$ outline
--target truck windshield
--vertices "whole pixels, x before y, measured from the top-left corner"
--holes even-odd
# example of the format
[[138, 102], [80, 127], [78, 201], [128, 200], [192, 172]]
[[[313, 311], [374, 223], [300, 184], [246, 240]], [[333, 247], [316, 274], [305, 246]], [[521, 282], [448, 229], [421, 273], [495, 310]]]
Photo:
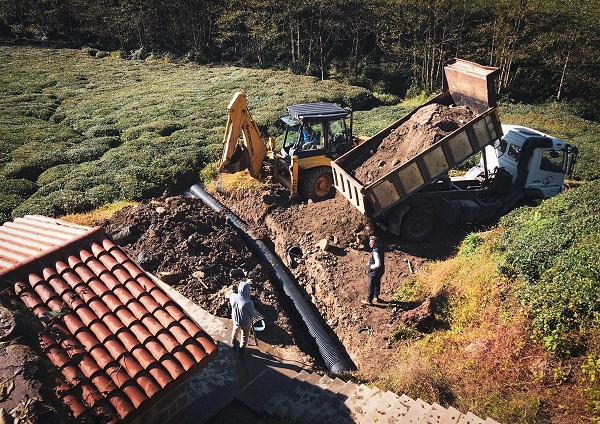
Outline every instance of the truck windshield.
[[547, 150], [543, 152], [542, 157], [540, 164], [540, 169], [544, 171], [559, 173], [563, 172], [563, 165], [564, 159], [562, 155], [558, 152], [554, 150]]

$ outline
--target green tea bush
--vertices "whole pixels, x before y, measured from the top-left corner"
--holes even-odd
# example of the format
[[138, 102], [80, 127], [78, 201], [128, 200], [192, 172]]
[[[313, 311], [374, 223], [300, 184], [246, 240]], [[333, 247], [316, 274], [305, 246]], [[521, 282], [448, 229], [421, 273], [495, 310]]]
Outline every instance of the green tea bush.
[[109, 203], [113, 202], [120, 198], [120, 193], [119, 188], [112, 184], [100, 184], [89, 189], [85, 191], [85, 197], [90, 204], [93, 208], [97, 208]]
[[26, 197], [32, 194], [36, 191], [38, 187], [36, 183], [26, 179], [8, 179], [0, 177], [0, 193], [16, 195], [22, 197]]
[[70, 163], [80, 163], [92, 161], [101, 157], [112, 148], [116, 147], [122, 143], [120, 137], [100, 137], [98, 138], [87, 139], [69, 148], [65, 153], [65, 160]]
[[119, 129], [109, 125], [95, 125], [88, 129], [86, 133], [87, 137], [102, 137], [119, 136], [120, 133]]
[[34, 179], [45, 170], [51, 167], [66, 162], [66, 157], [65, 153], [68, 148], [68, 144], [64, 142], [49, 143], [36, 141], [32, 141], [16, 149], [12, 153], [12, 157], [13, 161], [10, 165], [14, 168], [4, 175], [20, 178]]
[[37, 181], [40, 186], [43, 186], [51, 183], [68, 175], [74, 167], [74, 165], [68, 164], [61, 164], [49, 168], [40, 174]]
[[86, 197], [85, 193], [71, 190], [58, 190], [53, 192], [46, 196], [35, 195], [27, 199], [13, 210], [12, 215], [13, 218], [24, 216], [28, 214], [40, 214], [52, 217], [57, 217], [65, 214], [82, 212], [91, 208], [92, 204]]
[[534, 326], [541, 331], [547, 349], [560, 354], [572, 354], [578, 347], [579, 332], [588, 326], [598, 325], [597, 315], [600, 310], [600, 285], [598, 281], [600, 269], [600, 182], [594, 181], [544, 202], [536, 208], [520, 208], [503, 218], [500, 225], [503, 232], [498, 248], [503, 252], [504, 261], [500, 266], [500, 271], [509, 277], [520, 277], [523, 282], [515, 290], [516, 297], [529, 309]]

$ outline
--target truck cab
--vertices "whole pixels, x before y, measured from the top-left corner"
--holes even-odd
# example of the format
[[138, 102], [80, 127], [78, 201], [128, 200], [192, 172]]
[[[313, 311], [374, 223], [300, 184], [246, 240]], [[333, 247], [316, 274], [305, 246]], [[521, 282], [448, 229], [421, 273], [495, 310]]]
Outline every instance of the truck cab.
[[578, 151], [576, 147], [565, 143], [561, 140], [538, 131], [522, 126], [502, 124], [504, 136], [492, 146], [487, 146], [481, 159], [480, 168], [484, 166], [491, 172], [499, 168], [504, 168], [511, 176], [511, 183], [516, 187], [522, 188], [528, 191], [530, 196], [542, 199], [553, 197], [563, 190], [565, 176], [571, 174], [576, 161]]

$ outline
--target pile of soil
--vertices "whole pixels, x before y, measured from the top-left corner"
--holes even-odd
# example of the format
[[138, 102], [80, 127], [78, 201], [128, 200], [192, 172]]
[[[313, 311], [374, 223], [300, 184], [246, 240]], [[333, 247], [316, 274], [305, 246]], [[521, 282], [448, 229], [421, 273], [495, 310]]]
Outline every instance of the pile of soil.
[[[396, 343], [389, 337], [406, 319], [417, 326], [429, 320], [427, 308], [421, 308], [422, 312], [403, 318], [408, 309], [420, 307], [415, 305], [400, 308], [393, 302], [370, 307], [360, 304], [366, 296], [366, 272], [369, 255], [368, 236], [378, 234], [385, 252], [386, 272], [382, 281], [381, 296], [389, 302], [404, 283], [430, 259], [440, 259], [454, 252], [460, 236], [444, 233], [422, 245], [407, 245], [394, 236], [381, 232], [340, 195], [327, 201], [302, 203], [289, 200], [289, 192], [277, 185], [270, 185], [263, 189], [247, 192], [244, 197], [230, 198], [218, 192], [212, 193], [236, 214], [251, 226], [256, 238], [258, 234], [288, 265], [306, 299], [330, 330], [330, 336], [339, 342], [338, 347], [357, 368], [356, 377], [369, 379], [379, 375], [394, 358]], [[231, 269], [244, 267], [253, 281], [252, 296], [256, 307], [267, 319], [270, 327], [259, 337], [266, 343], [286, 348], [286, 352], [306, 363], [322, 364], [308, 334], [300, 330], [304, 325], [297, 321], [284, 295], [273, 288], [264, 270], [222, 215], [214, 212], [196, 198], [172, 197], [147, 202], [120, 211], [104, 226], [130, 255], [150, 271], [215, 315], [227, 318], [230, 312], [227, 296], [232, 286], [238, 282], [228, 276]], [[294, 256], [288, 254], [290, 247], [294, 247]], [[296, 356], [298, 346], [302, 351]]]
[[115, 242], [123, 247], [128, 254], [144, 268], [214, 315], [226, 318], [230, 316], [229, 296], [242, 278], [229, 276], [232, 269], [244, 269], [251, 280], [251, 295], [257, 309], [267, 320], [272, 330], [268, 332], [270, 344], [292, 344], [290, 321], [286, 313], [281, 313], [280, 300], [268, 280], [267, 274], [239, 236], [226, 221], [224, 215], [215, 212], [198, 199], [186, 197], [170, 197], [165, 199], [149, 201], [117, 212], [104, 226]]
[[446, 106], [439, 104], [431, 104], [418, 109], [411, 118], [401, 125], [382, 141], [379, 146], [365, 162], [355, 169], [354, 177], [365, 186], [377, 180], [399, 166], [422, 152], [452, 132], [456, 130], [474, 118], [476, 114], [466, 106]]
[[[243, 199], [231, 198], [222, 193], [214, 193], [219, 200], [273, 243], [275, 252], [286, 262], [309, 303], [332, 331], [333, 339], [339, 341], [338, 345], [357, 369], [355, 373], [358, 378], [369, 379], [381, 374], [394, 359], [400, 345], [390, 338], [391, 334], [404, 323], [428, 331], [432, 317], [427, 304], [402, 305], [392, 302], [394, 296], [409, 279], [428, 261], [444, 258], [454, 253], [463, 233], [452, 228], [446, 228], [430, 241], [417, 245], [404, 243], [399, 238], [383, 232], [357, 210], [339, 193], [332, 199], [320, 202], [294, 203], [288, 200], [289, 192], [274, 185], [261, 191], [247, 192]], [[368, 237], [377, 234], [385, 251], [386, 271], [382, 281], [381, 295], [388, 303], [371, 306], [362, 305], [361, 300], [366, 299], [367, 285], [367, 265], [370, 253]], [[293, 256], [288, 253], [291, 247], [295, 247]]]

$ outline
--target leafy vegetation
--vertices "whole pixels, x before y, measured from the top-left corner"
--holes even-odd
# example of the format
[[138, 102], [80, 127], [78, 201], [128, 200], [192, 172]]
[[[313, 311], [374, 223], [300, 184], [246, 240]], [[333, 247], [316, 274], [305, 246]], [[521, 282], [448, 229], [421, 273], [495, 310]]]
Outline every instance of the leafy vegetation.
[[[320, 79], [341, 78], [353, 84], [364, 86], [375, 92], [411, 97], [419, 90], [435, 91], [440, 84], [442, 62], [449, 58], [460, 57], [499, 66], [501, 91], [516, 101], [546, 101], [550, 99], [583, 99], [581, 112], [589, 116], [597, 116], [600, 87], [596, 78], [599, 73], [600, 11], [595, 0], [505, 0], [494, 2], [458, 2], [450, 0], [423, 2], [414, 0], [332, 1], [308, 0], [301, 3], [270, 0], [185, 1], [175, 0], [171, 2], [122, 0], [117, 1], [101, 0], [92, 3], [75, 0], [52, 2], [41, 0], [0, 0], [0, 36], [26, 40], [62, 41], [81, 46], [88, 43], [87, 54], [97, 57], [111, 56], [106, 50], [119, 50], [117, 56], [161, 62], [171, 61], [176, 57], [203, 63], [233, 63], [264, 68], [289, 69], [296, 73], [315, 76]], [[51, 114], [51, 108], [37, 113]]]
[[54, 216], [93, 209], [120, 199], [137, 200], [188, 187], [197, 180], [200, 170], [219, 157], [226, 118], [226, 107], [233, 93], [241, 88], [247, 92], [254, 117], [266, 135], [279, 132], [278, 119], [284, 114], [284, 105], [312, 101], [333, 101], [360, 108], [373, 99], [372, 94], [365, 89], [293, 75], [287, 72], [264, 71], [230, 67], [200, 67], [195, 65], [122, 60], [108, 56], [100, 59], [89, 56], [85, 51], [44, 49], [27, 47], [0, 47], [0, 140], [0, 221], [33, 212]]
[[504, 254], [500, 272], [510, 277], [519, 277], [523, 281], [517, 288], [515, 295], [528, 308], [533, 324], [540, 331], [547, 349], [562, 355], [577, 354], [586, 344], [585, 330], [600, 324], [600, 286], [598, 282], [600, 267], [598, 260], [600, 256], [600, 182], [594, 181], [543, 203], [538, 208], [522, 208], [506, 216], [500, 224], [504, 234], [497, 248]]

